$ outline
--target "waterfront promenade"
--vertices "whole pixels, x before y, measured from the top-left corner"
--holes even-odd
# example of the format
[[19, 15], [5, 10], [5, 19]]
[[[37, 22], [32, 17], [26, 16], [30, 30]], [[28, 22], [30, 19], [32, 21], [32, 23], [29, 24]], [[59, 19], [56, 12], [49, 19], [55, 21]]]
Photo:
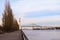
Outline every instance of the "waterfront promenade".
[[20, 30], [18, 31], [17, 31], [9, 33], [0, 34], [0, 40], [25, 40], [22, 35]]

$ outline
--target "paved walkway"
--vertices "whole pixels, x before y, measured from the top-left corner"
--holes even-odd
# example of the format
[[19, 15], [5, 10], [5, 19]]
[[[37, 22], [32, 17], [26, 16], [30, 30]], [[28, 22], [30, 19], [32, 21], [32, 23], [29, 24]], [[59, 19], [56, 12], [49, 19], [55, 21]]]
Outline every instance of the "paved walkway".
[[16, 31], [14, 32], [2, 34], [0, 34], [0, 40], [22, 40], [22, 36], [21, 38], [22, 35], [20, 35], [21, 33], [21, 31]]

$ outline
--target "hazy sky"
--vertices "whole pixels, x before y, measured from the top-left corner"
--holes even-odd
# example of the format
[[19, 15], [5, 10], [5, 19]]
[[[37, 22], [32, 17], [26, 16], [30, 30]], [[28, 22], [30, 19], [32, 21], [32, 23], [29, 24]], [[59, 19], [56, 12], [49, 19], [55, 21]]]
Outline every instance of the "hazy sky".
[[[54, 26], [57, 25], [57, 26], [60, 25], [60, 0], [10, 0], [10, 4], [13, 11], [14, 17], [16, 17], [17, 20], [20, 18], [21, 18], [21, 22], [22, 24], [30, 24], [30, 23], [35, 23], [40, 25], [54, 25]], [[2, 17], [2, 14], [4, 10], [4, 7], [5, 7], [5, 0], [0, 0], [0, 17]], [[0, 19], [1, 19], [1, 18]]]

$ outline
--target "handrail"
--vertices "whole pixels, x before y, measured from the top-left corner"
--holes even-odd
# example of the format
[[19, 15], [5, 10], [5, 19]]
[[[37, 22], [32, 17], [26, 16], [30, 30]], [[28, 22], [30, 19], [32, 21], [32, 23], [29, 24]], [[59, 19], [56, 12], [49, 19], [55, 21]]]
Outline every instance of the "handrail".
[[24, 40], [28, 40], [28, 39], [24, 32], [22, 30]]

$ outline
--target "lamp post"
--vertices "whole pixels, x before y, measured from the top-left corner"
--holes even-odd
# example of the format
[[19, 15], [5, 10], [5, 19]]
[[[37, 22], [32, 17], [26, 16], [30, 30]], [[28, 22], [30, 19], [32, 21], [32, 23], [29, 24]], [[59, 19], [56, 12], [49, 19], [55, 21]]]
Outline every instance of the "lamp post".
[[21, 22], [21, 18], [19, 18], [19, 25], [21, 33], [20, 32], [21, 38], [21, 40], [24, 40], [24, 36], [22, 35], [24, 35], [22, 29]]
[[19, 18], [19, 24], [20, 30], [22, 30], [21, 23], [21, 18]]

